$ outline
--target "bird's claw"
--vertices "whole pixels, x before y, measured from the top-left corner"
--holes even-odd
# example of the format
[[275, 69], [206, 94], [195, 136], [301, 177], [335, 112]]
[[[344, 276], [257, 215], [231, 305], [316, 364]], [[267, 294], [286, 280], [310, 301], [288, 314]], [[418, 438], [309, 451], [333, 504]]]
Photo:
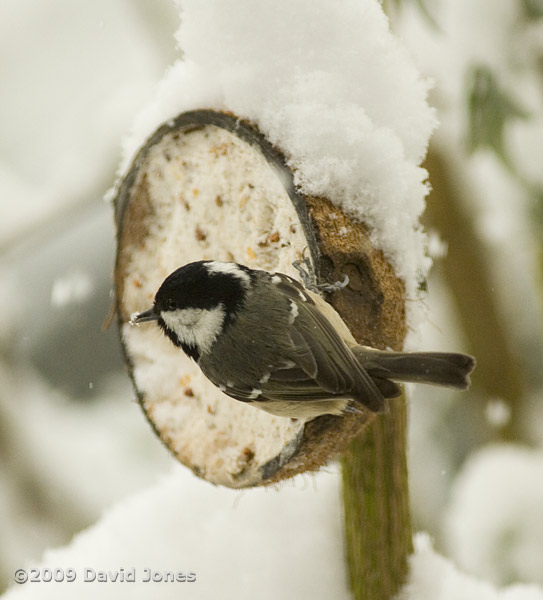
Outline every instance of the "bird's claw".
[[302, 258], [293, 262], [292, 265], [299, 273], [305, 287], [311, 291], [318, 293], [327, 292], [334, 292], [345, 288], [349, 283], [349, 278], [347, 274], [344, 275], [344, 280], [340, 282], [338, 281], [331, 284], [317, 284], [314, 270], [310, 260], [306, 253], [306, 247], [302, 253]]

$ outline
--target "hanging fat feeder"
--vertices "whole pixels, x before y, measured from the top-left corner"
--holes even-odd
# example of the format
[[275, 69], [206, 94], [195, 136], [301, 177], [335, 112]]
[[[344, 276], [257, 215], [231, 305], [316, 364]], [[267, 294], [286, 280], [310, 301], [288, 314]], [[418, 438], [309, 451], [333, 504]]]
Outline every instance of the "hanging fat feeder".
[[326, 199], [304, 196], [294, 185], [294, 175], [280, 149], [273, 146], [257, 128], [233, 115], [204, 109], [184, 113], [158, 128], [139, 151], [117, 189], [114, 201], [117, 232], [117, 251], [115, 271], [116, 306], [123, 351], [140, 404], [158, 436], [180, 462], [211, 483], [237, 488], [273, 483], [305, 471], [315, 470], [342, 451], [374, 418], [372, 414], [351, 414], [341, 417], [326, 415], [308, 421], [274, 416], [221, 394], [200, 372], [198, 366], [170, 343], [156, 327], [134, 327], [129, 324], [130, 315], [148, 307], [164, 278], [181, 265], [196, 260], [209, 259], [233, 261], [259, 268], [298, 276], [292, 265], [306, 250], [319, 282], [335, 282], [349, 276], [349, 286], [327, 298], [345, 321], [358, 342], [376, 347], [400, 349], [406, 333], [404, 287], [378, 249], [372, 247], [365, 225], [352, 220]]

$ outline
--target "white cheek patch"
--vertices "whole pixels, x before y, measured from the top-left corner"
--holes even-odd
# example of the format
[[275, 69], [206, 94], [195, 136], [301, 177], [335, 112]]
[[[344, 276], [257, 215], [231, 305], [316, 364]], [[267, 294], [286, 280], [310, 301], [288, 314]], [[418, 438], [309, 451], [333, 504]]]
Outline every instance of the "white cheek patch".
[[206, 263], [205, 263], [207, 268], [209, 272], [216, 273], [225, 273], [236, 277], [246, 284], [249, 284], [251, 280], [247, 272], [243, 270], [235, 263], [231, 263], [216, 261], [211, 261]]
[[219, 305], [212, 309], [198, 309], [194, 308], [180, 309], [173, 311], [165, 311], [161, 312], [161, 316], [167, 327], [175, 333], [181, 342], [198, 348], [201, 353], [207, 352], [221, 331], [225, 316], [223, 305]]

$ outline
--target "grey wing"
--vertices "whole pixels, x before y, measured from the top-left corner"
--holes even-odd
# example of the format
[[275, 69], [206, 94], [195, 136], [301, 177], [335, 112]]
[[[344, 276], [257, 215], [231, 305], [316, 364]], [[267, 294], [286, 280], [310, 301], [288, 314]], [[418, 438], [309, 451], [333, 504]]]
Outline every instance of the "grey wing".
[[261, 384], [262, 397], [272, 400], [287, 401], [324, 400], [334, 396], [339, 397], [351, 397], [376, 413], [384, 409], [384, 398], [381, 391], [344, 342], [331, 324], [318, 309], [311, 298], [299, 283], [286, 276], [277, 274], [281, 281], [277, 285], [281, 293], [288, 298], [295, 315], [289, 325], [288, 333], [292, 344], [288, 355], [271, 370], [269, 379]]

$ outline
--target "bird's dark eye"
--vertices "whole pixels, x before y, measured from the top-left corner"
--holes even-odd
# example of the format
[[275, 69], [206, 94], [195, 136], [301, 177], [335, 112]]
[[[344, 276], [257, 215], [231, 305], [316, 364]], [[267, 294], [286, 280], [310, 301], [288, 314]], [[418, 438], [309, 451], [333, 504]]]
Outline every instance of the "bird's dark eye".
[[178, 306], [176, 301], [175, 300], [170, 298], [170, 299], [167, 300], [167, 306], [168, 310], [176, 310]]

